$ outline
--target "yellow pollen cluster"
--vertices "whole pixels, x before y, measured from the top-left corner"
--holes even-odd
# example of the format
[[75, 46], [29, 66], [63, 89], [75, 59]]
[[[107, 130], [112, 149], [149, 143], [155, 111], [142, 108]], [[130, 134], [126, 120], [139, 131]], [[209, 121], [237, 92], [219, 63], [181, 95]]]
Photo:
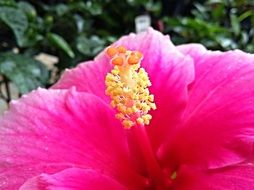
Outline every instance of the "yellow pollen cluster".
[[106, 51], [107, 55], [111, 58], [111, 62], [114, 66], [113, 70], [107, 74], [105, 82], [106, 86], [106, 94], [111, 97], [111, 106], [117, 109], [118, 113], [116, 114], [116, 118], [122, 121], [123, 126], [126, 128], [130, 128], [136, 125], [148, 125], [152, 117], [148, 112], [152, 109], [156, 109], [156, 106], [154, 102], [154, 96], [149, 93], [148, 87], [151, 86], [151, 83], [146, 72], [143, 68], [140, 68], [140, 63], [143, 57], [143, 55], [138, 51], [131, 51], [122, 46], [116, 47], [108, 47]]

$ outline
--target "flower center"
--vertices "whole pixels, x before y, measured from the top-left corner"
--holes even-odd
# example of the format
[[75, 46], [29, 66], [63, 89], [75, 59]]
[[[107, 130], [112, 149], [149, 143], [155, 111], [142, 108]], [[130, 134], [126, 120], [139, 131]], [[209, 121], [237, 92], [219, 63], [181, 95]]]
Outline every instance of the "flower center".
[[138, 51], [131, 51], [122, 46], [117, 47], [108, 47], [106, 51], [107, 55], [111, 58], [111, 64], [115, 65], [111, 72], [107, 74], [105, 84], [106, 82], [106, 94], [111, 97], [111, 106], [117, 109], [118, 113], [116, 114], [116, 118], [122, 121], [123, 126], [126, 128], [130, 128], [137, 125], [148, 125], [152, 117], [148, 112], [152, 109], [156, 109], [156, 106], [154, 102], [154, 96], [150, 94], [148, 88], [151, 84], [146, 71], [142, 68], [140, 68], [140, 63], [143, 57], [142, 53]]

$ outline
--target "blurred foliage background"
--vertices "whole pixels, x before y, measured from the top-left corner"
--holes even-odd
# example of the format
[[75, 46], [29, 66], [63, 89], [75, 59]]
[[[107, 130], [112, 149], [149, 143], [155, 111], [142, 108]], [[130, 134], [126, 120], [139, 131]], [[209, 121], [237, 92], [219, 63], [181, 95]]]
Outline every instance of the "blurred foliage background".
[[147, 14], [151, 16], [152, 20], [152, 26], [157, 29], [166, 34], [170, 34], [172, 41], [176, 44], [195, 42], [204, 44], [207, 48], [212, 49], [226, 50], [238, 48], [248, 52], [254, 52], [254, 0], [124, 0], [120, 1], [114, 0], [30, 0], [23, 1], [16, 0], [0, 0], [0, 98], [8, 102], [14, 97], [12, 92], [16, 90], [10, 90], [14, 85], [17, 89], [15, 93], [17, 97], [34, 89], [39, 86], [48, 87], [54, 83], [59, 77], [63, 69], [76, 66], [79, 62], [87, 60], [92, 58], [105, 47], [121, 36], [130, 32], [135, 32], [135, 17], [139, 15]]

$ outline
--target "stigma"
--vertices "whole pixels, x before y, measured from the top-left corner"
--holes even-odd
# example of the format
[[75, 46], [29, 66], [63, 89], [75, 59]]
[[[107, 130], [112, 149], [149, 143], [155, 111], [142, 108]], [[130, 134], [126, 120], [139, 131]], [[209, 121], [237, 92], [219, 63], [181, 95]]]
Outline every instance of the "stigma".
[[106, 93], [111, 99], [111, 106], [117, 110], [116, 118], [120, 120], [125, 128], [130, 128], [134, 126], [141, 125], [148, 125], [153, 117], [148, 113], [151, 109], [155, 110], [156, 106], [154, 102], [154, 96], [150, 93], [148, 89], [151, 85], [147, 72], [140, 65], [143, 58], [143, 54], [141, 52], [128, 50], [123, 46], [113, 47], [111, 46], [106, 49], [106, 53], [110, 58], [110, 63], [114, 66], [110, 73], [108, 73], [105, 80], [106, 88]]

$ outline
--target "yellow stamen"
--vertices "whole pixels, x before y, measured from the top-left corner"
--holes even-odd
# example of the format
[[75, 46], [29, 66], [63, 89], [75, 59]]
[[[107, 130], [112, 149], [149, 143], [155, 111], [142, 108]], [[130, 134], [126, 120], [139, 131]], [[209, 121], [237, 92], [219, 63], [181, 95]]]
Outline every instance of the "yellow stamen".
[[148, 112], [152, 109], [156, 109], [156, 106], [154, 102], [154, 96], [150, 94], [148, 88], [151, 84], [146, 71], [142, 68], [140, 68], [140, 63], [143, 57], [142, 53], [138, 51], [134, 51], [128, 50], [123, 46], [116, 47], [108, 47], [106, 50], [107, 55], [111, 58], [111, 62], [114, 66], [111, 72], [107, 74], [105, 82], [106, 86], [106, 93], [111, 99], [111, 106], [117, 109], [118, 113], [116, 114], [116, 118], [122, 121], [123, 126], [126, 128], [130, 128], [136, 125], [148, 125], [152, 117]]

